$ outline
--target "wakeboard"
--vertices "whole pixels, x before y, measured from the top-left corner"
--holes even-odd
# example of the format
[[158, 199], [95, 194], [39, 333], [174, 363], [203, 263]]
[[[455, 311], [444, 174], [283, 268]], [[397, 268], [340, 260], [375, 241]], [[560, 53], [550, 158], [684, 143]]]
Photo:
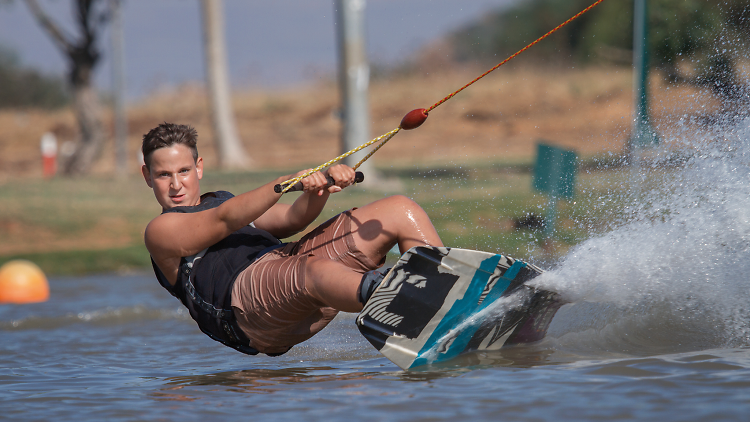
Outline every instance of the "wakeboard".
[[543, 338], [557, 310], [565, 303], [557, 293], [532, 287], [525, 283], [544, 272], [539, 267], [502, 255], [479, 251], [441, 247], [414, 247], [403, 254], [397, 263], [387, 274], [356, 319], [357, 326], [364, 337], [387, 358], [403, 369], [445, 361], [470, 352], [499, 349], [507, 345], [535, 342]]

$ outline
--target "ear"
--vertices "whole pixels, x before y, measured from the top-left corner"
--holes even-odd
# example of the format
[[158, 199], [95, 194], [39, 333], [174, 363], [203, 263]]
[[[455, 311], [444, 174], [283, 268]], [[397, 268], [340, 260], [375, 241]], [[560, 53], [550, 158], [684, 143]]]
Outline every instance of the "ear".
[[196, 161], [196, 167], [197, 175], [199, 180], [202, 179], [203, 173], [203, 162], [202, 157], [198, 157], [198, 158]]
[[153, 188], [150, 172], [147, 166], [145, 164], [141, 166], [141, 171], [147, 185], [151, 188]]

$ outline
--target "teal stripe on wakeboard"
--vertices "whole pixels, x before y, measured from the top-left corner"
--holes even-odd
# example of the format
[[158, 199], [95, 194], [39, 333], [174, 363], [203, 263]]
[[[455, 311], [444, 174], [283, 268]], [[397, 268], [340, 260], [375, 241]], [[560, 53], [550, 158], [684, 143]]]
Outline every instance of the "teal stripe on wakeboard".
[[515, 261], [514, 263], [503, 275], [504, 278], [508, 279], [509, 282], [513, 280], [517, 275], [521, 268], [523, 268], [527, 266], [527, 264], [523, 262], [519, 261]]
[[[495, 284], [481, 305], [477, 305], [481, 294], [502, 257], [501, 255], [496, 255], [485, 260], [480, 264], [480, 268], [476, 271], [463, 298], [456, 301], [448, 312], [435, 329], [412, 363], [410, 367], [414, 367], [427, 364], [435, 346], [436, 342], [456, 326], [456, 322], [465, 320], [469, 316], [482, 310], [499, 298], [508, 287], [511, 281], [526, 264], [517, 260]], [[480, 325], [476, 323], [473, 327], [469, 327], [455, 338], [448, 350], [436, 356], [433, 362], [448, 360], [460, 354], [465, 348]]]
[[482, 303], [482, 306], [476, 311], [479, 312], [500, 298], [507, 289], [512, 281], [518, 274], [521, 268], [526, 267], [527, 264], [520, 261], [515, 261], [497, 281], [495, 285], [487, 295]]

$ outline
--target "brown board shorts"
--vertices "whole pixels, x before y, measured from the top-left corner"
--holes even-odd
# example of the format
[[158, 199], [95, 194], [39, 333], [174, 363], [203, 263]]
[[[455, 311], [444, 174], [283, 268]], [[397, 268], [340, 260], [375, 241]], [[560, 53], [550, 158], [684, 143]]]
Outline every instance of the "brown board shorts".
[[305, 267], [308, 256], [322, 257], [337, 261], [358, 272], [364, 273], [379, 267], [383, 263], [375, 263], [356, 247], [351, 231], [351, 211], [346, 211], [325, 222], [299, 240], [265, 254], [252, 264], [237, 277], [232, 290], [232, 305], [239, 326], [250, 339], [250, 346], [263, 353], [283, 353], [293, 346], [308, 339], [326, 327], [339, 312], [326, 306], [311, 295], [305, 286]]

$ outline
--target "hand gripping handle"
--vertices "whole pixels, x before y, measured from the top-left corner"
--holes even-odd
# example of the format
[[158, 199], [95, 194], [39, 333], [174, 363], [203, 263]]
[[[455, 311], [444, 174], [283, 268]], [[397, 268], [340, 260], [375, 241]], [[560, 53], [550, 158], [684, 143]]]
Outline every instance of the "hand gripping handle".
[[[304, 189], [302, 182], [298, 182], [290, 188], [287, 192], [301, 191]], [[355, 183], [361, 183], [364, 179], [364, 174], [358, 170], [355, 174]], [[282, 193], [284, 187], [280, 184], [274, 185], [274, 191], [277, 193]], [[328, 182], [328, 187], [335, 185], [335, 181], [331, 176], [327, 176]]]

